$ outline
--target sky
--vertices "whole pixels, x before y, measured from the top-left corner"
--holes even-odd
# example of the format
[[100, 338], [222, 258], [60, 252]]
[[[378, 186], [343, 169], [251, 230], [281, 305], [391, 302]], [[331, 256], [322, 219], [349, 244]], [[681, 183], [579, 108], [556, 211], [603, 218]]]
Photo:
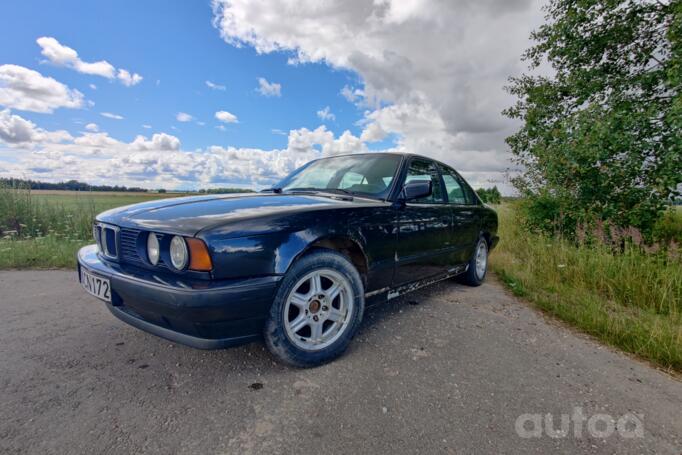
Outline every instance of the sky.
[[515, 100], [503, 90], [508, 78], [528, 70], [519, 57], [530, 46], [529, 33], [543, 22], [539, 0], [348, 0], [344, 1], [280, 0], [222, 0], [185, 2], [108, 0], [95, 2], [18, 0], [1, 2], [0, 53], [0, 177], [13, 177], [55, 182], [74, 179], [93, 184], [115, 184], [148, 188], [191, 189], [218, 187], [266, 188], [311, 159], [337, 154], [376, 151], [416, 152], [455, 166], [475, 188], [496, 185], [508, 194], [507, 171], [512, 165], [504, 139], [519, 126], [500, 113]]

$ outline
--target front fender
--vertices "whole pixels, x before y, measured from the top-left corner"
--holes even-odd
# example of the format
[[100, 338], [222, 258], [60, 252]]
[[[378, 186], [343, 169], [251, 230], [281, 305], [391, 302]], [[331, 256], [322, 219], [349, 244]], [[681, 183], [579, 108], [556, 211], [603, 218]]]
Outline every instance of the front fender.
[[270, 275], [284, 275], [293, 262], [314, 244], [327, 238], [342, 237], [348, 237], [346, 230], [326, 228], [317, 226], [293, 232], [280, 232], [226, 239], [214, 238], [204, 239], [209, 247], [214, 266], [213, 274], [216, 279], [239, 278]]

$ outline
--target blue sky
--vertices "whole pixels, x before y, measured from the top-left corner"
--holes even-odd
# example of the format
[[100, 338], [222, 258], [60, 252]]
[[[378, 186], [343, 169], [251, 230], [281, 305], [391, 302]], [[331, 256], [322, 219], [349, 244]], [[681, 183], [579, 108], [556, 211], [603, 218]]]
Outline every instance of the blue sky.
[[[278, 148], [286, 146], [287, 137], [271, 130], [287, 131], [304, 126], [315, 128], [321, 124], [317, 111], [329, 106], [336, 120], [324, 122], [330, 130], [341, 133], [345, 128], [358, 133], [360, 128], [354, 124], [363, 115], [339, 94], [344, 85], [358, 85], [358, 76], [351, 71], [335, 69], [322, 63], [287, 65], [289, 54], [283, 52], [260, 55], [251, 47], [238, 48], [226, 44], [212, 25], [212, 10], [209, 2], [117, 1], [95, 2], [62, 1], [58, 2], [22, 1], [2, 3], [0, 10], [5, 25], [0, 29], [0, 41], [13, 45], [0, 47], [0, 62], [16, 64], [35, 69], [81, 91], [96, 106], [80, 111], [58, 110], [52, 115], [28, 114], [24, 117], [51, 129], [66, 129], [74, 134], [83, 127], [75, 122], [96, 123], [116, 138], [131, 140], [138, 134], [148, 134], [142, 124], [151, 125], [154, 130], [173, 131], [182, 136], [183, 145], [193, 150], [211, 144], [229, 144], [238, 147]], [[80, 58], [86, 61], [106, 60], [141, 74], [144, 81], [129, 88], [96, 76], [81, 74], [69, 69], [45, 63], [35, 39], [42, 36], [53, 36], [62, 44], [77, 50]], [[260, 76], [283, 87], [281, 97], [266, 97], [257, 92]], [[221, 123], [214, 119], [214, 111], [225, 110], [238, 116], [239, 123], [227, 126], [224, 132], [214, 128]], [[190, 113], [195, 121], [184, 123], [176, 121], [177, 112]], [[126, 117], [121, 121], [103, 118], [99, 112], [110, 112]], [[225, 90], [213, 90], [207, 87], [206, 80], [225, 86]], [[89, 84], [96, 84], [97, 90], [89, 89]], [[197, 121], [207, 123], [201, 127]]]
[[[74, 178], [92, 183], [106, 182], [149, 187], [190, 188], [230, 185], [256, 187], [272, 183], [307, 160], [323, 155], [374, 150], [408, 151], [433, 156], [455, 166], [476, 185], [502, 184], [509, 161], [504, 139], [515, 127], [499, 114], [511, 101], [502, 88], [508, 76], [520, 73], [519, 55], [528, 44], [528, 34], [539, 17], [539, 2], [531, 0], [438, 3], [432, 0], [357, 2], [301, 0], [217, 0], [197, 2], [129, 1], [7, 1], [1, 4], [0, 55], [0, 175], [54, 181]], [[259, 91], [261, 77], [270, 85], [270, 93]], [[122, 118], [104, 117], [105, 112]]]

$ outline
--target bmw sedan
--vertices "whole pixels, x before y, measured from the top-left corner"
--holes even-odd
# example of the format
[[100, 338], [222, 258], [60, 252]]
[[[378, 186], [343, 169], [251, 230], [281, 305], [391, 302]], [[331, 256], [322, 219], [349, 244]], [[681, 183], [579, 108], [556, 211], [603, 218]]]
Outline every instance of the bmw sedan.
[[468, 285], [479, 286], [486, 276], [489, 251], [497, 244], [498, 218], [453, 168], [429, 158], [412, 154], [370, 153], [321, 158], [302, 166], [273, 187], [260, 193], [196, 196], [146, 202], [106, 211], [97, 216], [93, 228], [95, 243], [78, 251], [78, 276], [84, 289], [106, 303], [113, 315], [135, 327], [172, 341], [201, 349], [223, 348], [263, 338], [272, 355], [291, 365], [308, 368], [341, 356], [360, 326], [366, 305], [391, 299], [424, 286], [453, 277]]

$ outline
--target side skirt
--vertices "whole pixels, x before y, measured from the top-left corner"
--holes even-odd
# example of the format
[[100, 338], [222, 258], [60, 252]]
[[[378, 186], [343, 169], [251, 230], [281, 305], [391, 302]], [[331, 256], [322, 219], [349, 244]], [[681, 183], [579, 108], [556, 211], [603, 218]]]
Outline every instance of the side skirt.
[[[365, 298], [374, 301], [371, 303], [379, 303], [379, 301], [389, 301], [403, 295], [436, 283], [456, 276], [466, 272], [468, 269], [469, 264], [462, 264], [449, 269], [445, 274], [416, 281], [394, 288], [387, 287], [367, 293], [365, 294]], [[385, 299], [378, 299], [381, 295], [385, 295]]]

